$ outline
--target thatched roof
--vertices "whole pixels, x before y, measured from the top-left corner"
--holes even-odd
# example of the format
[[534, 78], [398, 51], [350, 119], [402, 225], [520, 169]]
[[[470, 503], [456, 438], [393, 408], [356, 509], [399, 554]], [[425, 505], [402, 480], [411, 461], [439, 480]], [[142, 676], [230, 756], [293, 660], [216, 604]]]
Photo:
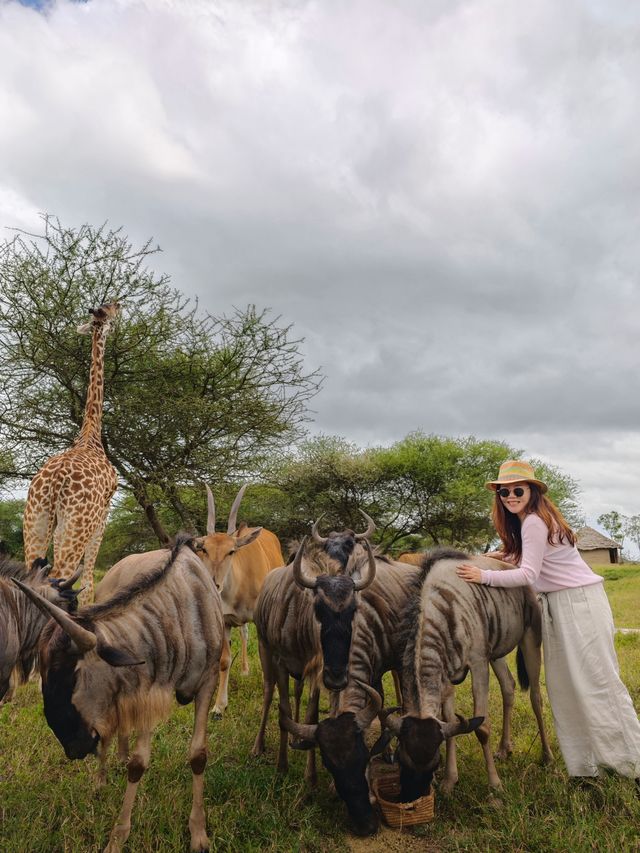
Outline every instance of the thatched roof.
[[592, 528], [585, 526], [576, 531], [577, 543], [578, 550], [613, 549], [619, 549], [622, 547], [618, 543]]

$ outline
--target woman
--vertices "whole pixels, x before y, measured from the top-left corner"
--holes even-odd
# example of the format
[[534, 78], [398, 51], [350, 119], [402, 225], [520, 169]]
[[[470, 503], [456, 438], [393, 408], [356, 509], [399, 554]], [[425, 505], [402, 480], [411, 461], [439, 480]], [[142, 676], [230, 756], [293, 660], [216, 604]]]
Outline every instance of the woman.
[[592, 571], [578, 553], [574, 534], [558, 509], [546, 495], [547, 486], [536, 478], [532, 467], [527, 462], [510, 460], [501, 465], [498, 479], [485, 485], [496, 493], [492, 514], [494, 524], [504, 550], [490, 554], [514, 564], [517, 568], [491, 571], [466, 564], [459, 565], [457, 572], [466, 582], [508, 587], [531, 584], [539, 594], [543, 612], [543, 642], [546, 684], [559, 743], [570, 777], [594, 777], [601, 766], [616, 770], [621, 775], [635, 779], [640, 789], [640, 723], [629, 694], [620, 678], [614, 644], [614, 629], [611, 611], [603, 586], [603, 579]]

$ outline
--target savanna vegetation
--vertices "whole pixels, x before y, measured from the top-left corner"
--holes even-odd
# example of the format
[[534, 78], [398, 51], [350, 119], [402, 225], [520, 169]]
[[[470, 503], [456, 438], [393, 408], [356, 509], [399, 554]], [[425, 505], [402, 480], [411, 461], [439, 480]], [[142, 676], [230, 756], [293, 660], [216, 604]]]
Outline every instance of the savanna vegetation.
[[[274, 768], [278, 735], [275, 708], [267, 733], [267, 754], [258, 760], [248, 756], [259, 721], [261, 682], [252, 628], [250, 676], [241, 678], [237, 662], [232, 666], [230, 704], [223, 721], [209, 720], [210, 762], [207, 766], [205, 797], [209, 833], [214, 851], [392, 851], [528, 851], [633, 851], [639, 849], [640, 803], [631, 781], [607, 774], [586, 789], [569, 784], [554, 740], [557, 762], [547, 769], [539, 764], [539, 741], [527, 695], [518, 693], [514, 714], [515, 748], [513, 756], [499, 767], [504, 787], [499, 804], [490, 798], [480, 748], [473, 736], [458, 738], [460, 782], [450, 798], [436, 793], [436, 817], [433, 823], [401, 833], [384, 828], [378, 837], [361, 841], [348, 834], [344, 804], [330, 791], [330, 775], [321, 770], [318, 791], [308, 792], [303, 781], [305, 755], [291, 750], [289, 775], [281, 779]], [[0, 849], [17, 853], [93, 853], [102, 850], [123, 796], [126, 773], [112, 756], [107, 786], [97, 788], [95, 759], [69, 763], [43, 718], [41, 699], [35, 683], [19, 689], [14, 703], [0, 708]], [[190, 773], [186, 759], [192, 721], [191, 708], [176, 708], [172, 718], [155, 733], [151, 765], [140, 786], [127, 849], [139, 853], [168, 853], [188, 849], [187, 817], [190, 806]], [[617, 623], [640, 610], [640, 576], [635, 568], [617, 567], [605, 582]], [[640, 710], [640, 634], [616, 636], [621, 674]], [[469, 683], [459, 687], [460, 712], [471, 715]], [[499, 690], [492, 680], [492, 718], [498, 731], [500, 715]], [[552, 732], [550, 713], [546, 706], [546, 723]]]

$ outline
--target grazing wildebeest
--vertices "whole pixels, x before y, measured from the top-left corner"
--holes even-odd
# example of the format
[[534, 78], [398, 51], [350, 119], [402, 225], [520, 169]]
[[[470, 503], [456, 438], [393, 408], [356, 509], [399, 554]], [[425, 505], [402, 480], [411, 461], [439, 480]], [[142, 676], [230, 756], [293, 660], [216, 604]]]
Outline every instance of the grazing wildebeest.
[[381, 682], [384, 672], [401, 670], [404, 637], [400, 629], [402, 617], [410, 593], [414, 590], [421, 570], [377, 557], [375, 582], [361, 592], [357, 608], [353, 618], [352, 635], [347, 666], [349, 681], [340, 694], [337, 715], [318, 722], [301, 724], [287, 718], [282, 719], [283, 726], [298, 739], [297, 748], [319, 747], [324, 766], [331, 772], [339, 795], [344, 800], [357, 832], [362, 835], [372, 834], [378, 829], [378, 818], [371, 805], [366, 773], [370, 755], [364, 741], [364, 732], [381, 706]]
[[0, 562], [0, 700], [9, 701], [13, 690], [12, 681], [16, 684], [25, 682], [28, 678], [34, 662], [38, 640], [48, 618], [9, 582], [9, 578], [15, 578], [66, 610], [71, 611], [77, 608], [77, 592], [71, 589], [83, 571], [81, 567], [73, 576], [65, 580], [48, 578], [50, 567], [44, 559], [36, 559], [29, 570], [22, 564], [5, 557]]
[[106, 853], [119, 851], [129, 835], [133, 803], [139, 782], [149, 762], [152, 729], [169, 714], [174, 694], [179, 704], [195, 703], [194, 727], [190, 748], [190, 763], [193, 775], [193, 800], [189, 823], [192, 852], [209, 850], [203, 803], [204, 773], [207, 759], [206, 732], [208, 711], [216, 685], [225, 626], [219, 592], [205, 567], [189, 546], [192, 538], [178, 535], [173, 549], [132, 556], [131, 560], [139, 559], [149, 571], [133, 571], [130, 585], [116, 584], [117, 592], [111, 599], [80, 609], [73, 618], [19, 582], [20, 588], [56, 621], [47, 624], [39, 649], [46, 721], [62, 745], [68, 758], [79, 759], [107, 745], [114, 736], [126, 737], [137, 731], [137, 741], [127, 766], [128, 783], [121, 811], [112, 829]]
[[[541, 661], [541, 613], [535, 594], [530, 586], [504, 589], [465, 583], [455, 572], [459, 562], [471, 562], [478, 566], [496, 568], [496, 561], [486, 557], [475, 557], [450, 549], [437, 549], [427, 555], [404, 618], [406, 641], [402, 668], [403, 715], [389, 714], [384, 723], [399, 739], [398, 753], [401, 769], [402, 800], [409, 801], [427, 793], [439, 761], [439, 747], [443, 740], [475, 730], [483, 749], [490, 785], [496, 789], [501, 785], [490, 748], [488, 710], [489, 662], [504, 656], [518, 645], [518, 674], [522, 687], [531, 687], [531, 703], [538, 723], [545, 760], [552, 757], [543, 725], [539, 677]], [[475, 717], [470, 722], [454, 715], [452, 684], [460, 684], [471, 670]], [[451, 740], [443, 786], [450, 789], [457, 779], [455, 751]]]
[[207, 535], [194, 540], [194, 548], [211, 573], [217, 586], [221, 593], [225, 623], [226, 651], [222, 659], [219, 685], [213, 712], [214, 716], [221, 717], [228, 704], [228, 684], [230, 660], [229, 649], [230, 633], [233, 626], [240, 627], [242, 648], [241, 661], [241, 673], [247, 675], [249, 671], [247, 649], [248, 623], [252, 621], [255, 604], [265, 578], [271, 570], [284, 564], [280, 543], [276, 535], [261, 527], [250, 529], [243, 526], [236, 528], [237, 513], [247, 485], [240, 489], [234, 501], [229, 516], [227, 533], [215, 533], [215, 505], [212, 492], [207, 485], [208, 507]]
[[[280, 699], [280, 716], [291, 716], [288, 685], [291, 674], [299, 684], [307, 677], [312, 681], [312, 692], [307, 717], [312, 719], [317, 710], [319, 691], [317, 684], [321, 673], [325, 688], [339, 691], [347, 685], [347, 665], [351, 640], [351, 625], [358, 601], [357, 593], [371, 584], [375, 578], [376, 564], [367, 541], [375, 529], [373, 521], [365, 515], [369, 528], [363, 533], [357, 534], [350, 530], [334, 533], [325, 538], [319, 536], [316, 522], [311, 533], [327, 560], [327, 568], [313, 577], [303, 565], [305, 558], [306, 536], [299, 548], [292, 565], [284, 566], [269, 573], [256, 603], [254, 618], [258, 634], [258, 644], [263, 675], [263, 694], [262, 717], [253, 749], [254, 756], [264, 752], [264, 735], [276, 680]], [[287, 735], [281, 724], [278, 768], [284, 772], [288, 767]], [[354, 566], [354, 552], [361, 553], [361, 541], [366, 545], [364, 572], [348, 573]], [[331, 564], [336, 574], [329, 574]]]

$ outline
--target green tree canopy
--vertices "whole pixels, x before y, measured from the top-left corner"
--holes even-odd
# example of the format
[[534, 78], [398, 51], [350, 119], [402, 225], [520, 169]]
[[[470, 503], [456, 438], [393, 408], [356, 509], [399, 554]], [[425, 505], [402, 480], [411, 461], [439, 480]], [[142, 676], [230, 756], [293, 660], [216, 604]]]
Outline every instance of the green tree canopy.
[[193, 528], [193, 521], [180, 495], [181, 488], [198, 480], [226, 481], [256, 471], [268, 456], [287, 447], [304, 433], [309, 399], [319, 390], [320, 374], [305, 371], [299, 350], [300, 340], [292, 338], [291, 329], [251, 306], [217, 318], [203, 311], [147, 266], [157, 249], [150, 242], [136, 249], [120, 231], [86, 225], [78, 229], [63, 227], [58, 220], [45, 215], [43, 233], [33, 236], [20, 231], [0, 249], [0, 369], [4, 377], [0, 392], [0, 438], [13, 459], [13, 475], [29, 479], [52, 453], [62, 451], [73, 442], [83, 418], [90, 358], [89, 339], [77, 334], [76, 327], [87, 319], [87, 309], [115, 299], [123, 303], [123, 314], [106, 347], [103, 441], [107, 455], [118, 471], [121, 487], [133, 495], [162, 542], [168, 537], [158, 515], [158, 507], [171, 507], [184, 527]]

